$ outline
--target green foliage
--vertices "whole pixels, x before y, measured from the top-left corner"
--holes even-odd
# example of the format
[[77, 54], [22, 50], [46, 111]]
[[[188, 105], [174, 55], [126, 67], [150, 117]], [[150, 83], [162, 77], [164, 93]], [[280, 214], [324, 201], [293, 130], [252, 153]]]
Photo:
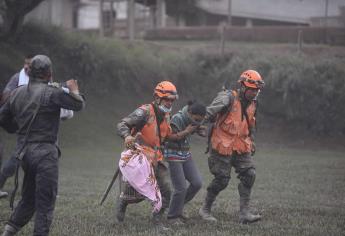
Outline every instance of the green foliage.
[[[299, 54], [292, 50], [281, 53], [272, 53], [261, 45], [257, 46], [240, 45], [241, 50], [234, 50], [222, 57], [215, 53], [205, 52], [194, 50], [190, 52], [157, 45], [147, 42], [137, 42], [131, 43], [114, 39], [103, 39], [78, 33], [67, 33], [55, 28], [46, 29], [33, 26], [26, 26], [20, 36], [20, 40], [14, 42], [0, 43], [0, 50], [5, 53], [0, 55], [0, 68], [2, 72], [3, 78], [9, 78], [22, 63], [22, 57], [30, 52], [36, 54], [46, 54], [52, 58], [54, 66], [54, 80], [63, 81], [72, 77], [79, 80], [83, 90], [89, 96], [106, 98], [105, 104], [113, 104], [113, 98], [120, 92], [131, 96], [125, 99], [135, 100], [134, 98], [151, 98], [153, 86], [160, 80], [170, 80], [176, 83], [181, 98], [180, 103], [188, 99], [196, 99], [206, 104], [210, 103], [222, 86], [231, 87], [236, 87], [239, 75], [245, 70], [251, 68], [259, 71], [264, 78], [266, 85], [260, 96], [260, 113], [265, 117], [283, 118], [286, 122], [303, 126], [314, 133], [336, 135], [345, 133], [345, 124], [343, 120], [345, 113], [343, 106], [345, 102], [345, 67], [345, 58], [340, 56], [336, 57], [324, 53], [318, 61], [308, 54]], [[6, 80], [1, 80], [2, 88]]]

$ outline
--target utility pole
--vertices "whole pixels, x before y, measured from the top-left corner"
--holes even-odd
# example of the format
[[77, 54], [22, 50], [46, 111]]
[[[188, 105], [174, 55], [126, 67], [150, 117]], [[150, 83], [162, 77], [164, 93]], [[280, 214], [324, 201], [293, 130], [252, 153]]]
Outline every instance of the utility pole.
[[228, 25], [231, 26], [232, 24], [232, 0], [228, 0]]
[[166, 4], [165, 0], [157, 0], [156, 3], [156, 15], [158, 26], [159, 27], [166, 27]]
[[329, 0], [325, 0], [325, 17], [324, 15], [325, 22], [325, 26], [324, 24], [325, 30], [325, 43], [329, 42], [328, 41], [328, 10]]
[[127, 13], [127, 23], [128, 33], [128, 37], [130, 41], [134, 40], [135, 36], [135, 4], [134, 0], [128, 0]]
[[328, 25], [328, 12], [329, 0], [325, 0], [325, 16], [324, 14], [325, 20], [325, 27], [329, 26]]
[[103, 10], [104, 0], [100, 0], [99, 3], [99, 35], [100, 37], [104, 37], [104, 27], [103, 14]]
[[114, 27], [115, 27], [114, 23], [116, 16], [116, 12], [114, 8], [114, 0], [110, 0], [110, 9], [111, 13], [110, 22], [110, 27], [111, 37], [115, 36], [114, 35]]

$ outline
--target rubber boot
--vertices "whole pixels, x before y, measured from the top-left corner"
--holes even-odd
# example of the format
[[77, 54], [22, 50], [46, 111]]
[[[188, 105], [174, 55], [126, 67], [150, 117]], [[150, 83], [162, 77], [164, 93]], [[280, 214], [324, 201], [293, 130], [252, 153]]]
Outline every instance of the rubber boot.
[[211, 208], [214, 201], [215, 201], [216, 195], [207, 191], [207, 194], [202, 207], [199, 210], [199, 214], [204, 220], [212, 222], [216, 222], [217, 220], [215, 217], [211, 215]]
[[11, 236], [15, 235], [18, 231], [19, 230], [14, 227], [8, 224], [6, 224], [4, 230], [3, 234], [1, 235], [4, 236]]
[[163, 222], [164, 215], [165, 209], [166, 208], [161, 208], [161, 210], [152, 214], [152, 222], [155, 228], [158, 232], [165, 232], [170, 230], [170, 228], [166, 227]]
[[240, 205], [239, 222], [242, 224], [248, 224], [253, 223], [262, 219], [261, 215], [257, 214], [254, 214], [250, 212], [249, 204], [250, 200], [251, 189], [244, 186], [243, 185], [241, 182], [238, 186], [239, 193], [240, 197]]
[[117, 222], [123, 222], [125, 217], [126, 209], [128, 204], [125, 200], [121, 199], [120, 198], [117, 202], [116, 209], [116, 218]]

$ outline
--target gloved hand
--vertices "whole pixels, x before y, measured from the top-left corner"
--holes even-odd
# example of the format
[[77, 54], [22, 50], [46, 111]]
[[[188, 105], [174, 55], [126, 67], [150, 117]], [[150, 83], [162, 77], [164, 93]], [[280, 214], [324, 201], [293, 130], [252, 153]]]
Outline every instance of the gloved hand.
[[125, 147], [128, 149], [135, 149], [135, 137], [134, 137], [130, 135], [126, 137], [125, 140]]

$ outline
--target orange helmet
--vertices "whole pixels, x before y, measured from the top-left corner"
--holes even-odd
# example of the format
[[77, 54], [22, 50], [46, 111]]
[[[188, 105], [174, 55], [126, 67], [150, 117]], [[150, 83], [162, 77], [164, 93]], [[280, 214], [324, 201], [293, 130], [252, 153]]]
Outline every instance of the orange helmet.
[[158, 96], [160, 98], [166, 98], [173, 99], [177, 99], [178, 97], [177, 91], [175, 85], [168, 81], [161, 81], [163, 82], [158, 83], [154, 90], [154, 95]]
[[241, 74], [240, 79], [238, 82], [242, 83], [245, 86], [250, 88], [261, 89], [264, 87], [264, 82], [261, 76], [257, 71], [253, 70], [246, 70]]

